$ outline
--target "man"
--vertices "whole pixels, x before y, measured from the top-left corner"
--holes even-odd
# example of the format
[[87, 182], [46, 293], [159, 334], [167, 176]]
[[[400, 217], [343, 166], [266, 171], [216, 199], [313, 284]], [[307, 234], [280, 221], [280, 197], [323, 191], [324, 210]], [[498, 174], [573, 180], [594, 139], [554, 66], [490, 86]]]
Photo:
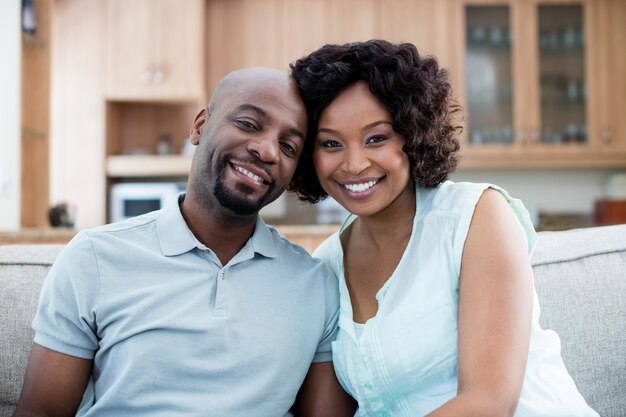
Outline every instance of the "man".
[[305, 141], [306, 113], [294, 83], [284, 72], [257, 68], [232, 72], [220, 83], [208, 107], [196, 116], [189, 138], [196, 146], [186, 193], [164, 209], [131, 220], [80, 232], [59, 257], [46, 280], [33, 326], [36, 335], [16, 416], [219, 416], [272, 417], [289, 415], [301, 385], [297, 409], [314, 410], [334, 416], [350, 413], [333, 374], [329, 347], [335, 333], [338, 308], [336, 281], [323, 266], [266, 226], [258, 216], [259, 209], [277, 198], [287, 188]]

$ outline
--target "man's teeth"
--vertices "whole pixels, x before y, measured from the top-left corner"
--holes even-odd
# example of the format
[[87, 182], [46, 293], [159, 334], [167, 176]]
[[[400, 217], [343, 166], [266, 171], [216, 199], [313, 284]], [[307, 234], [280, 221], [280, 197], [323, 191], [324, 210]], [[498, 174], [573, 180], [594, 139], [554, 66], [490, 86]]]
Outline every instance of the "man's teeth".
[[257, 182], [262, 183], [264, 182], [262, 178], [243, 168], [238, 166], [235, 167], [236, 170]]
[[352, 192], [359, 193], [366, 191], [371, 188], [371, 187], [377, 183], [377, 181], [370, 181], [368, 182], [356, 184], [344, 184], [344, 188], [345, 187]]

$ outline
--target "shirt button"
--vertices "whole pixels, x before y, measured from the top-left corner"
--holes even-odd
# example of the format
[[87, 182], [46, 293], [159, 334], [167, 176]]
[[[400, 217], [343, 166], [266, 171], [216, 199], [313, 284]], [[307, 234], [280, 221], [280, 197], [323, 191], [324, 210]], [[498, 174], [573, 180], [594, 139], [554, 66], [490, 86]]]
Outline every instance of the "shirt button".
[[223, 270], [219, 272], [221, 273], [219, 274], [221, 279], [223, 280], [224, 278], [224, 272]]
[[371, 383], [365, 383], [365, 388], [369, 390], [371, 390], [373, 386], [372, 385]]

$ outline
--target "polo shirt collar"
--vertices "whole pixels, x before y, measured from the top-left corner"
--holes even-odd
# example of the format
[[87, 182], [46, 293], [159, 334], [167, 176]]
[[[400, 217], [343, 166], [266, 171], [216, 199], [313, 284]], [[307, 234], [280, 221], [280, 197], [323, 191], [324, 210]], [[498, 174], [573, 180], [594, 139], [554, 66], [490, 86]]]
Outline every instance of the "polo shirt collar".
[[[183, 217], [180, 206], [185, 194], [184, 193], [179, 195], [162, 209], [157, 218], [157, 230], [159, 242], [162, 252], [166, 256], [176, 256], [190, 251], [196, 248], [206, 249], [206, 246], [197, 240], [187, 225]], [[250, 246], [253, 251], [267, 257], [273, 258], [277, 256], [277, 250], [272, 231], [264, 222], [260, 216], [258, 216], [253, 235], [248, 241], [244, 247]]]
[[158, 238], [162, 253], [166, 256], [174, 256], [182, 254], [202, 245], [196, 238], [185, 222], [180, 207], [180, 203], [184, 198], [184, 192], [172, 200], [162, 209], [157, 218], [157, 228]]
[[273, 258], [277, 256], [277, 251], [273, 233], [270, 229], [264, 222], [260, 216], [257, 216], [257, 220], [254, 233], [253, 234], [249, 241], [254, 251], [266, 257]]

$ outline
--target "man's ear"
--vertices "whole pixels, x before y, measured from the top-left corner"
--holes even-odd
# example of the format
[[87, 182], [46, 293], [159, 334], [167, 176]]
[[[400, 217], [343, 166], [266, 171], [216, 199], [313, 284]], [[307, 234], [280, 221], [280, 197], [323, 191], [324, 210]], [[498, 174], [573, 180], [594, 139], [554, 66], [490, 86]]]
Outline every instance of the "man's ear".
[[198, 145], [204, 128], [208, 120], [209, 116], [208, 109], [204, 108], [196, 115], [190, 132], [189, 137], [190, 142], [194, 145]]

